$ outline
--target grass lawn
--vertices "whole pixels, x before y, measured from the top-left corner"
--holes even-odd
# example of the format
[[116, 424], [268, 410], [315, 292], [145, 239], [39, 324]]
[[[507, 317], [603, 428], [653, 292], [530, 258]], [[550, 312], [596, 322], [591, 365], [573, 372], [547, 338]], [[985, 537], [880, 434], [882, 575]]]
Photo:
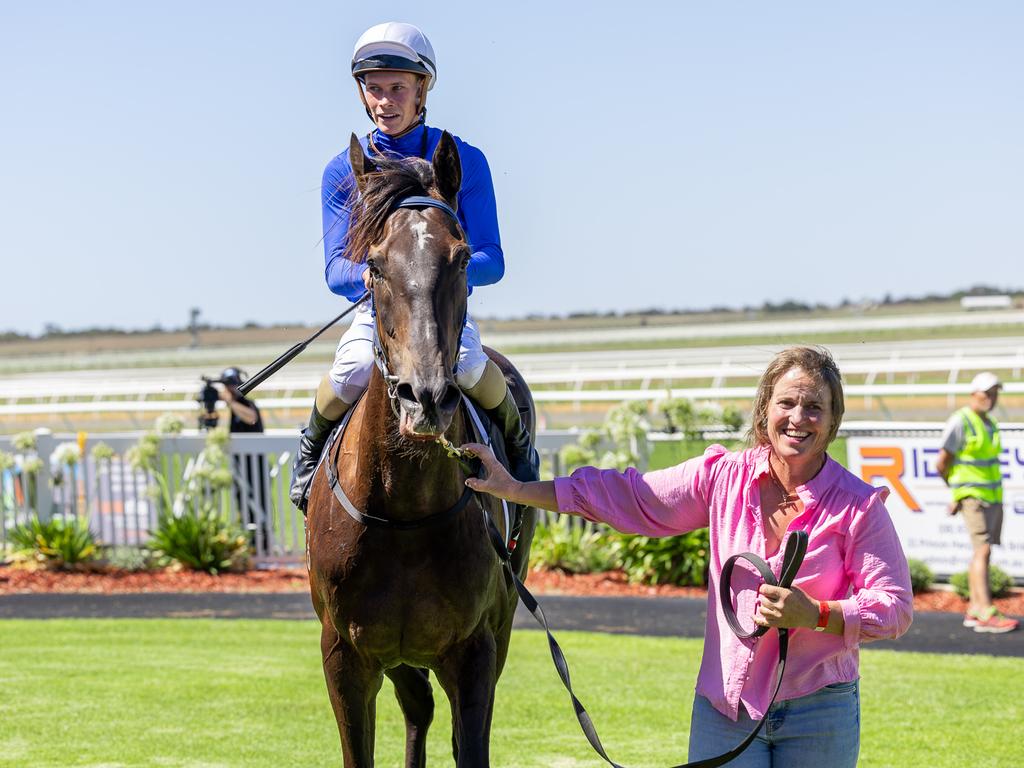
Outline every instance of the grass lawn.
[[[175, 766], [216, 767], [340, 766], [337, 734], [320, 671], [316, 622], [193, 620], [0, 621], [0, 766], [65, 767]], [[1024, 765], [1024, 747], [1018, 732], [1024, 712], [1014, 681], [1024, 678], [1024, 659], [924, 655], [868, 650], [862, 654], [862, 766], [984, 767]], [[589, 709], [613, 758], [633, 768], [672, 765], [685, 759], [690, 705], [701, 645], [697, 640], [643, 638], [564, 632], [560, 638], [572, 665], [577, 692]], [[549, 659], [543, 634], [522, 630], [514, 636], [512, 656], [498, 690], [492, 741], [492, 764], [520, 768], [568, 768], [605, 765], [589, 751]], [[377, 765], [399, 766], [404, 735], [398, 709], [387, 681], [378, 701]], [[450, 766], [448, 705], [435, 684], [438, 706], [430, 741], [430, 764]]]

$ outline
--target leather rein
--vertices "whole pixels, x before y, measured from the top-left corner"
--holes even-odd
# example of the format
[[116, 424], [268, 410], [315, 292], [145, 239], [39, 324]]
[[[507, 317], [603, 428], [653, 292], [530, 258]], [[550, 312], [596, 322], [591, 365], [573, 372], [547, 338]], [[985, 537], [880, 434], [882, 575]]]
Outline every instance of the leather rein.
[[[505, 535], [499, 532], [485, 505], [480, 504], [489, 538], [503, 568], [507, 571], [520, 600], [546, 634], [553, 663], [560, 678], [570, 697], [576, 717], [585, 736], [596, 753], [613, 768], [625, 768], [608, 756], [589, 714], [572, 689], [567, 659], [552, 632], [540, 604], [519, 578], [511, 565], [510, 518], [507, 503], [502, 499], [505, 521]], [[766, 583], [789, 589], [806, 554], [808, 537], [805, 531], [793, 531], [788, 537], [780, 574], [777, 580], [768, 563], [752, 552], [733, 555], [724, 564], [720, 580], [720, 601], [727, 623], [738, 638], [745, 639], [759, 637], [768, 632], [769, 627], [759, 626], [749, 632], [742, 627], [732, 605], [731, 578], [736, 563], [742, 559], [752, 564]], [[352, 519], [365, 526], [398, 530], [420, 529], [442, 524], [462, 512], [476, 493], [468, 485], [454, 506], [415, 520], [401, 521], [375, 516], [358, 510], [342, 490], [335, 468], [336, 454], [351, 414], [356, 410], [352, 407], [332, 435], [321, 457], [329, 484], [337, 500]], [[716, 768], [733, 760], [751, 744], [761, 731], [781, 688], [788, 651], [789, 628], [779, 628], [779, 657], [775, 688], [764, 715], [742, 742], [727, 752], [714, 757], [680, 764], [672, 768]], [[384, 379], [392, 411], [400, 418], [397, 389], [398, 377], [391, 373], [386, 352], [380, 342], [379, 317], [375, 310], [373, 289], [369, 293], [374, 319], [373, 353], [375, 362]], [[455, 210], [444, 202], [431, 197], [411, 196], [396, 202], [395, 209], [432, 207], [444, 211], [459, 225]], [[444, 447], [449, 456], [457, 460], [468, 475], [479, 476], [481, 463], [453, 445], [442, 435], [435, 441]], [[463, 393], [463, 399], [480, 443], [490, 443], [473, 406]]]

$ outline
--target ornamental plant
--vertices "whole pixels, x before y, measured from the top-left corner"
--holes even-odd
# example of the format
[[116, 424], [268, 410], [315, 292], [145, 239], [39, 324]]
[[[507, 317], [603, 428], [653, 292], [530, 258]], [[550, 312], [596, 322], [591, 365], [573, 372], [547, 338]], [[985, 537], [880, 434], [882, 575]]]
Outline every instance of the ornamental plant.
[[[990, 565], [989, 572], [989, 587], [993, 598], [1003, 597], [1008, 595], [1013, 582], [1011, 577], [1004, 571], [995, 565]], [[950, 577], [950, 584], [961, 598], [970, 600], [970, 592], [967, 571], [954, 574]]]
[[241, 528], [212, 510], [193, 514], [188, 513], [177, 515], [172, 512], [162, 512], [158, 519], [158, 524], [147, 547], [152, 552], [156, 563], [163, 566], [175, 564], [185, 568], [216, 574], [225, 571], [243, 571], [248, 565], [249, 546], [248, 540]]
[[231, 438], [226, 429], [208, 431], [204, 446], [171, 504], [159, 515], [157, 528], [152, 532], [148, 547], [158, 565], [173, 565], [213, 573], [243, 570], [248, 566], [249, 541], [241, 527], [220, 512], [221, 492], [232, 486], [233, 478], [228, 466], [227, 445]]
[[561, 570], [568, 573], [588, 573], [608, 571], [615, 567], [614, 556], [604, 539], [604, 534], [592, 525], [566, 515], [560, 515], [537, 526], [530, 550], [530, 568], [542, 568], [548, 570]]
[[108, 444], [102, 441], [95, 444], [91, 450], [90, 455], [97, 464], [108, 462], [116, 455], [114, 449]]
[[621, 566], [631, 583], [658, 584], [670, 584], [682, 586], [706, 586], [709, 561], [709, 547], [708, 530], [703, 528], [684, 534], [666, 537], [650, 537], [634, 534], [612, 532], [607, 535], [607, 545], [612, 556]]
[[13, 435], [12, 440], [12, 444], [17, 451], [26, 452], [35, 451], [36, 447], [36, 436], [31, 430]]
[[26, 523], [15, 526], [9, 534], [16, 559], [29, 560], [49, 568], [68, 569], [94, 559], [97, 551], [97, 543], [85, 519], [73, 516], [67, 518], [56, 516], [45, 522], [40, 520], [38, 516], [34, 516]]
[[908, 563], [913, 593], [917, 594], [928, 591], [931, 585], [934, 581], [934, 574], [927, 564], [920, 560], [914, 559], [908, 559]]

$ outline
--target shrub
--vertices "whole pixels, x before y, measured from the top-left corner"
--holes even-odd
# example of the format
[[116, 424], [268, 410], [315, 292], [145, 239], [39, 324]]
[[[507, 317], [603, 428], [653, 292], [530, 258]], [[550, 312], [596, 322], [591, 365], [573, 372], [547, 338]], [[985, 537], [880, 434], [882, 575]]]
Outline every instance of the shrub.
[[614, 567], [614, 559], [601, 532], [590, 525], [566, 515], [562, 515], [548, 522], [540, 522], [536, 529], [530, 551], [530, 566], [548, 569], [558, 569], [571, 573], [587, 573], [607, 571]]
[[36, 516], [27, 523], [15, 526], [9, 533], [15, 556], [33, 560], [38, 563], [55, 568], [67, 568], [92, 560], [96, 554], [97, 543], [85, 520], [75, 517], [67, 518], [55, 517], [45, 523]]
[[151, 553], [144, 549], [128, 546], [114, 546], [106, 549], [102, 557], [103, 562], [110, 567], [130, 571], [144, 571], [149, 569], [153, 566]]
[[706, 586], [709, 557], [709, 542], [707, 529], [700, 529], [682, 535], [656, 538], [634, 534], [614, 533], [608, 535], [611, 551], [632, 583], [660, 584], [664, 583], [684, 586]]
[[[1007, 595], [1013, 583], [1011, 577], [995, 565], [990, 565], [988, 579], [992, 597], [1002, 597]], [[950, 577], [950, 583], [958, 595], [964, 599], [970, 599], [970, 594], [967, 575], [967, 571], [954, 574]]]
[[183, 567], [215, 574], [227, 570], [244, 570], [248, 560], [248, 542], [241, 528], [212, 511], [205, 511], [194, 515], [186, 513], [179, 516], [165, 511], [160, 514], [156, 530], [151, 532], [152, 539], [147, 546], [161, 565], [176, 563]]
[[908, 563], [913, 593], [916, 594], [927, 591], [934, 580], [934, 573], [923, 561], [914, 559], [908, 559]]

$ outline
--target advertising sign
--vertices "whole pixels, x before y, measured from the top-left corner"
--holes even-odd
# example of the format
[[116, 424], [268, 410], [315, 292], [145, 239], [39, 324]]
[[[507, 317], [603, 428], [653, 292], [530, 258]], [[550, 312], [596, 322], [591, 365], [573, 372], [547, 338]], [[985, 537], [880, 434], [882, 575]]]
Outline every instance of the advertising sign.
[[[951, 493], [935, 469], [940, 448], [938, 435], [917, 437], [848, 438], [848, 468], [855, 475], [875, 486], [886, 486], [891, 490], [886, 505], [901, 539], [907, 557], [922, 560], [938, 575], [945, 576], [966, 570], [971, 556], [971, 542], [960, 515], [949, 516]], [[1024, 579], [1024, 436], [1003, 433], [1000, 461], [1003, 475], [1004, 515], [1001, 546], [993, 546], [991, 561], [1016, 579]]]

